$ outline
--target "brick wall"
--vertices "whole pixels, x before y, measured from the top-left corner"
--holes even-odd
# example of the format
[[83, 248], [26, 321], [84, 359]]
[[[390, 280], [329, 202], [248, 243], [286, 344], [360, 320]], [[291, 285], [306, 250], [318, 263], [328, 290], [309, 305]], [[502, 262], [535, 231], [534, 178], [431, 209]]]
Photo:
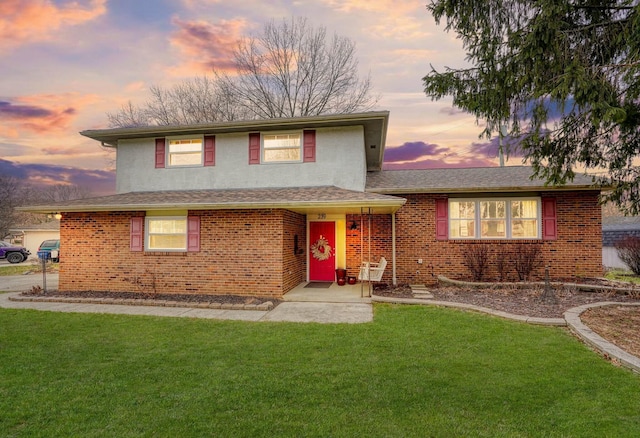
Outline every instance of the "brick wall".
[[60, 291], [125, 291], [145, 293], [228, 294], [280, 297], [304, 279], [306, 271], [305, 256], [293, 254], [293, 240], [296, 232], [304, 249], [305, 216], [282, 210], [247, 210], [243, 211], [193, 211], [188, 214], [201, 217], [200, 252], [131, 252], [129, 244], [130, 217], [144, 216], [144, 212], [123, 212], [65, 213], [60, 226], [61, 238], [66, 249], [64, 260], [61, 260], [59, 287]]
[[[347, 271], [348, 276], [358, 276], [359, 268], [362, 261], [378, 262], [383, 255], [387, 260], [388, 264], [383, 276], [383, 282], [390, 284], [392, 283], [392, 271], [391, 267], [392, 253], [391, 215], [364, 215], [361, 219], [360, 215], [346, 215], [347, 228], [346, 233], [346, 249]], [[354, 220], [357, 225], [357, 229], [351, 230], [349, 226]], [[371, 239], [369, 242], [369, 219], [371, 219]]]
[[[283, 293], [287, 292], [306, 280], [306, 260], [307, 260], [305, 248], [307, 247], [306, 238], [306, 216], [288, 211], [283, 211], [284, 239], [284, 244], [282, 248], [282, 254], [283, 264], [282, 268], [283, 286]], [[297, 248], [295, 244], [297, 238]]]
[[[438, 275], [469, 279], [471, 274], [463, 262], [465, 252], [478, 245], [488, 245], [490, 262], [487, 279], [499, 280], [498, 254], [504, 252], [505, 266], [502, 270], [509, 280], [518, 280], [517, 274], [513, 269], [513, 252], [517, 250], [519, 244], [541, 247], [544, 264], [549, 266], [551, 279], [571, 280], [581, 276], [598, 276], [602, 274], [601, 231], [601, 210], [598, 204], [598, 192], [592, 191], [558, 192], [539, 193], [544, 197], [555, 197], [557, 204], [557, 240], [534, 240], [512, 241], [495, 240], [459, 241], [437, 241], [435, 233], [435, 200], [443, 196], [425, 194], [403, 195], [408, 201], [396, 214], [396, 258], [397, 280], [399, 284], [434, 284]], [[391, 264], [392, 251], [391, 242], [391, 215], [373, 215], [372, 220], [372, 260], [376, 261], [384, 255]], [[368, 250], [366, 216], [364, 230], [347, 231], [347, 258], [350, 268], [360, 264], [360, 232], [363, 236], [365, 257]], [[544, 279], [544, 266], [532, 273], [532, 280]], [[382, 281], [389, 284], [392, 280], [390, 263]], [[347, 216], [347, 224], [354, 220], [359, 224], [360, 216]], [[357, 275], [357, 269], [350, 270], [348, 275]]]

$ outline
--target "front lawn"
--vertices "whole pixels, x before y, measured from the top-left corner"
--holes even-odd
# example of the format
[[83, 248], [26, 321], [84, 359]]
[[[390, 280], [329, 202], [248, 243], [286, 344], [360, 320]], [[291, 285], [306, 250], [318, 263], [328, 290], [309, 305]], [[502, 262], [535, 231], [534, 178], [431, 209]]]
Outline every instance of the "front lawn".
[[[0, 266], [0, 277], [3, 276], [21, 275], [27, 273], [38, 272], [42, 273], [42, 267], [41, 263], [37, 260], [29, 260], [19, 264], [4, 266]], [[57, 273], [59, 270], [59, 263], [47, 262], [47, 272]]]
[[628, 270], [618, 269], [611, 269], [606, 272], [605, 278], [612, 280], [620, 281], [635, 284], [640, 284], [640, 276], [639, 276]]
[[483, 315], [433, 307], [377, 305], [373, 324], [335, 325], [283, 323], [258, 323], [112, 315], [68, 314], [0, 309], [0, 436], [55, 436], [174, 437], [231, 436], [259, 437], [294, 436], [405, 436], [506, 436], [640, 436], [640, 376], [607, 363], [562, 329], [527, 325]]

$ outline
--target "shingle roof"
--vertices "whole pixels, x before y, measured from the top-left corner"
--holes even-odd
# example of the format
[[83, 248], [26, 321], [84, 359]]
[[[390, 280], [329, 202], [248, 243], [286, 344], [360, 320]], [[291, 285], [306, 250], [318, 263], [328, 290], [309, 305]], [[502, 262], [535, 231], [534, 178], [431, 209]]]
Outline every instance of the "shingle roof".
[[19, 224], [11, 227], [9, 231], [21, 231], [25, 230], [38, 231], [58, 231], [60, 228], [60, 220], [53, 220], [51, 221], [45, 222], [37, 224]]
[[242, 189], [171, 191], [133, 192], [101, 197], [75, 200], [46, 205], [39, 205], [20, 207], [20, 210], [40, 213], [55, 212], [108, 211], [120, 211], [174, 209], [240, 209], [283, 208], [291, 210], [300, 210], [336, 208], [358, 211], [360, 207], [374, 207], [391, 209], [394, 211], [402, 206], [406, 200], [395, 196], [347, 190], [332, 186], [317, 187]]
[[367, 173], [366, 190], [370, 192], [399, 194], [406, 193], [440, 193], [497, 191], [504, 192], [530, 190], [586, 189], [597, 190], [592, 184], [592, 178], [582, 175], [576, 175], [575, 179], [562, 187], [545, 186], [544, 181], [539, 179], [530, 179], [533, 172], [531, 167], [525, 166], [510, 166], [508, 167], [459, 168], [416, 170], [399, 170], [372, 172]]

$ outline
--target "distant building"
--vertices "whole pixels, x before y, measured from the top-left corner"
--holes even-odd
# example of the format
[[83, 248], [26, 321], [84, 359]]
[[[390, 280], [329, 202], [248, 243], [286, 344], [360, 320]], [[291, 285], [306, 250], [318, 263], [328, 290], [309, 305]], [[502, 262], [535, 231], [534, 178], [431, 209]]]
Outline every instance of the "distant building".
[[620, 241], [626, 237], [640, 237], [640, 216], [632, 216], [628, 217], [603, 217], [602, 244], [602, 255], [603, 265], [607, 268], [614, 268], [629, 269], [619, 258], [615, 246], [616, 242]]
[[54, 220], [38, 224], [18, 225], [11, 228], [9, 232], [9, 241], [14, 244], [23, 246], [31, 252], [31, 258], [37, 257], [37, 251], [39, 246], [44, 240], [55, 239], [60, 239], [60, 220]]

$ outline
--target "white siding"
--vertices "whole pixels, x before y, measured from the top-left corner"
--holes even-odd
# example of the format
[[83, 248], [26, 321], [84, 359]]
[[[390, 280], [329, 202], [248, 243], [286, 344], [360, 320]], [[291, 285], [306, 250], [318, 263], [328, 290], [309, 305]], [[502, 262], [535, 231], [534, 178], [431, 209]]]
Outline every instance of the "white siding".
[[619, 268], [627, 270], [629, 269], [625, 263], [620, 260], [617, 254], [615, 247], [602, 247], [602, 256], [603, 266], [607, 268]]
[[138, 140], [121, 141], [118, 145], [116, 188], [117, 193], [138, 191], [216, 189], [279, 187], [335, 186], [351, 190], [364, 191], [366, 176], [366, 162], [364, 146], [364, 132], [362, 127], [316, 129], [316, 161], [311, 163], [288, 163], [248, 165], [248, 133], [216, 135], [216, 165], [212, 167], [194, 167], [155, 169], [154, 165], [155, 143], [153, 138]]

